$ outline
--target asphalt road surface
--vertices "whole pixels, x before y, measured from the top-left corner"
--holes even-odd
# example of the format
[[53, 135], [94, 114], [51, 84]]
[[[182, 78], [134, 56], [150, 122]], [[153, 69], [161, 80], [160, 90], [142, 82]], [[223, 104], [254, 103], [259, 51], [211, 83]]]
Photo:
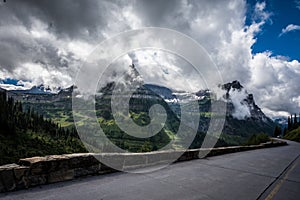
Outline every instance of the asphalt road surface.
[[300, 143], [290, 142], [288, 146], [256, 150], [230, 154], [185, 162], [177, 163], [169, 166], [161, 170], [145, 174], [117, 173], [106, 175], [90, 177], [61, 183], [53, 184], [5, 194], [0, 194], [0, 199], [7, 200], [31, 200], [35, 199], [42, 200], [95, 200], [134, 199], [138, 200], [151, 199], [170, 199], [174, 200], [179, 199], [227, 199], [231, 200], [258, 199], [265, 199], [300, 200]]

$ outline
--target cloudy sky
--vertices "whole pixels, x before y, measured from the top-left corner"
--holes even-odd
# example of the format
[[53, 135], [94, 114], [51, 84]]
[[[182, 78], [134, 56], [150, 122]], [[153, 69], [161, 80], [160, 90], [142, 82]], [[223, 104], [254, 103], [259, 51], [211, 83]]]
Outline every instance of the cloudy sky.
[[[199, 0], [150, 0], [113, 1], [75, 0], [7, 0], [6, 3], [0, 2], [0, 86], [7, 88], [29, 88], [35, 85], [43, 84], [52, 87], [66, 87], [72, 85], [78, 69], [97, 44], [121, 32], [146, 27], [160, 27], [172, 29], [183, 33], [194, 39], [203, 46], [219, 69], [225, 82], [239, 80], [249, 92], [254, 94], [258, 105], [269, 115], [284, 115], [300, 111], [300, 51], [300, 0], [291, 1], [271, 0], [264, 1], [222, 0], [203, 1]], [[160, 52], [141, 51], [124, 55], [129, 62], [140, 62], [146, 59], [151, 60], [151, 64], [158, 63], [164, 80], [173, 80], [179, 74], [194, 85], [198, 82], [191, 77], [192, 71], [177, 67], [184, 62], [167, 56]], [[140, 63], [139, 70], [146, 79], [151, 81], [151, 76], [157, 78]], [[179, 78], [176, 83], [168, 85], [181, 89]]]

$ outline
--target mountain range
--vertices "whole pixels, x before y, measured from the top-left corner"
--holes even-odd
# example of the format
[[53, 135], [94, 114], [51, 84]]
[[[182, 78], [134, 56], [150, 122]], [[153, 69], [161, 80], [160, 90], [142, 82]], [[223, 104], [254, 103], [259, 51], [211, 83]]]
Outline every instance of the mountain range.
[[[223, 132], [227, 134], [234, 135], [248, 136], [254, 133], [264, 132], [272, 135], [275, 126], [275, 122], [265, 115], [259, 107], [255, 102], [253, 95], [248, 93], [240, 83], [239, 81], [234, 81], [220, 86], [224, 91], [224, 96], [223, 100], [227, 102], [227, 106], [226, 119], [225, 126]], [[146, 85], [144, 86], [161, 96], [169, 105], [175, 113], [179, 116], [180, 114], [180, 106], [188, 106], [190, 101], [198, 100], [200, 107], [200, 112], [209, 112], [210, 102], [210, 97], [214, 95], [211, 91], [207, 90], [199, 90], [198, 92], [192, 93], [187, 92], [183, 91], [172, 91], [171, 89], [160, 86], [152, 85]], [[203, 118], [199, 125], [199, 129], [205, 132], [208, 126], [203, 126], [203, 122], [207, 125], [209, 118]]]
[[[158, 103], [164, 106], [168, 113], [172, 116], [170, 121], [166, 130], [176, 130], [176, 127], [171, 127], [171, 120], [180, 122], [181, 111], [182, 105], [189, 109], [191, 101], [198, 101], [199, 106], [199, 110], [189, 110], [189, 112], [200, 112], [200, 120], [198, 128], [198, 133], [206, 133], [210, 120], [210, 114], [211, 100], [216, 96], [210, 90], [206, 89], [195, 92], [179, 91], [162, 86], [144, 83], [134, 65], [130, 66], [124, 79], [127, 86], [134, 84], [139, 84], [141, 88], [136, 91], [132, 97], [130, 106], [132, 111], [137, 114], [144, 113], [143, 116], [147, 121], [147, 111], [153, 103]], [[255, 102], [253, 95], [248, 93], [239, 81], [234, 81], [220, 86], [224, 92], [224, 97], [219, 100], [227, 103], [226, 121], [223, 131], [223, 138], [233, 140], [232, 144], [237, 144], [244, 140], [248, 137], [255, 133], [266, 133], [272, 136], [276, 123], [266, 116]], [[74, 91], [74, 85], [64, 89], [60, 89], [55, 92], [48, 90], [50, 89], [41, 85], [27, 90], [15, 90], [7, 91], [8, 96], [24, 103], [24, 109], [33, 108], [38, 112], [46, 117], [61, 123], [63, 127], [72, 126], [72, 102], [71, 98]], [[113, 120], [111, 117], [110, 102], [109, 102], [112, 91], [116, 84], [111, 82], [99, 90], [102, 96], [96, 97], [96, 107], [100, 118], [104, 113], [108, 120]]]

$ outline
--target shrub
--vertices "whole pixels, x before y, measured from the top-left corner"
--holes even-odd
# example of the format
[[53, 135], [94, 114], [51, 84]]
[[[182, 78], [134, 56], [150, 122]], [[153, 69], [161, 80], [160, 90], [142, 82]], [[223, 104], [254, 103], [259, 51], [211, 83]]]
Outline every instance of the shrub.
[[268, 135], [264, 133], [260, 133], [258, 134], [254, 134], [246, 141], [245, 145], [256, 145], [270, 141], [270, 139]]

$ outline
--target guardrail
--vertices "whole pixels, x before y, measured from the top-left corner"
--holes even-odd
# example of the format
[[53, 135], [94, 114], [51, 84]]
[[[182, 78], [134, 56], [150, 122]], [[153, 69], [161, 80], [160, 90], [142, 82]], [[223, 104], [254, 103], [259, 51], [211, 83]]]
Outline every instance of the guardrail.
[[276, 140], [271, 142], [265, 143], [258, 145], [224, 147], [208, 149], [190, 149], [185, 151], [181, 150], [167, 151], [160, 151], [144, 153], [109, 153], [91, 154], [93, 153], [76, 154], [54, 155], [42, 157], [36, 157], [21, 159], [18, 164], [12, 164], [0, 166], [0, 192], [5, 192], [29, 188], [34, 186], [70, 180], [89, 175], [97, 175], [115, 172], [118, 171], [101, 163], [95, 158], [101, 155], [101, 158], [113, 159], [118, 165], [119, 169], [127, 170], [159, 165], [178, 158], [176, 162], [198, 159], [200, 154], [209, 152], [206, 156], [213, 156], [225, 154], [256, 149], [286, 145], [288, 144], [283, 141]]

